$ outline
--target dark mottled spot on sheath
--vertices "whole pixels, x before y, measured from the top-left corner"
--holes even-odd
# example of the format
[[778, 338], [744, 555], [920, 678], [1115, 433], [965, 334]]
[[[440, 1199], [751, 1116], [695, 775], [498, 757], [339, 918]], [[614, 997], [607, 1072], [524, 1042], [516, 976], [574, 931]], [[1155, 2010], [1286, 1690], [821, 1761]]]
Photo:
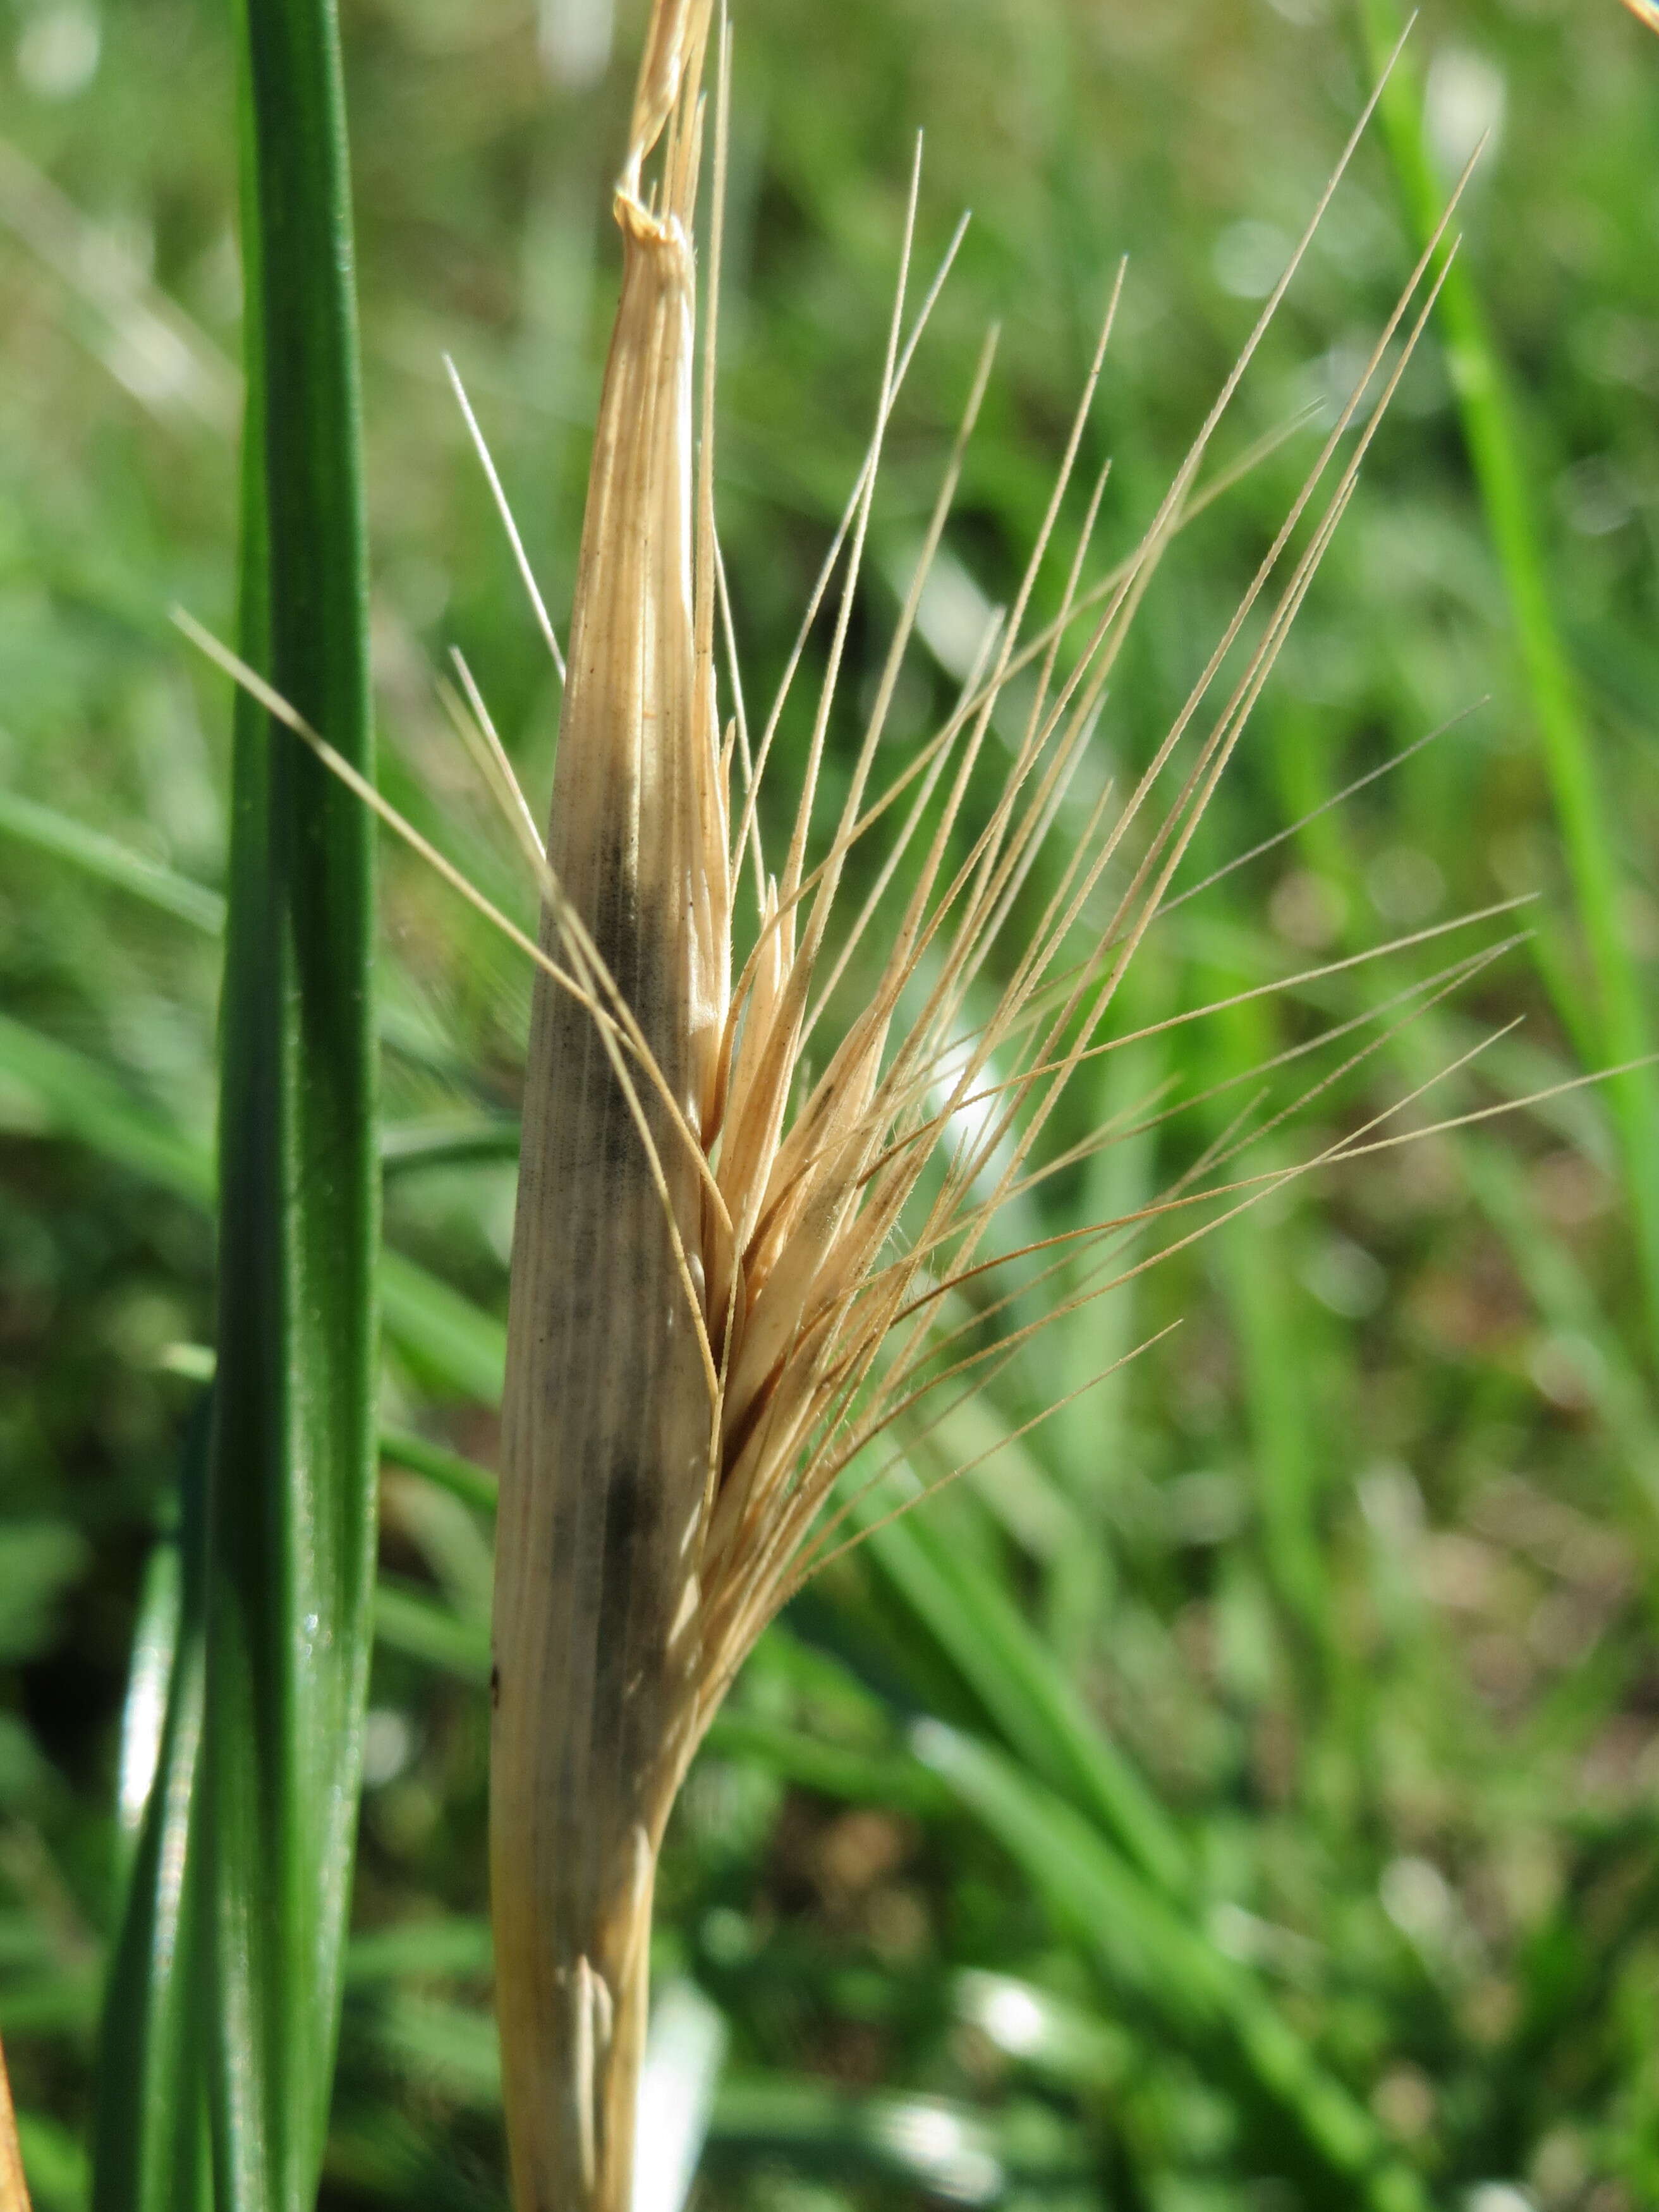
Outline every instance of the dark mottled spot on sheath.
[[644, 1157], [629, 1105], [615, 1070], [607, 1065], [603, 1070], [602, 1088], [593, 1105], [598, 1127], [592, 1132], [597, 1146], [600, 1173], [607, 1188], [613, 1187]]
[[[590, 926], [596, 946], [613, 981], [637, 1014], [641, 1014], [641, 981], [649, 962], [644, 940], [644, 921], [627, 850], [614, 834], [605, 838], [598, 878], [599, 890]], [[590, 1124], [590, 1140], [597, 1148], [600, 1174], [611, 1186], [636, 1170], [641, 1157], [640, 1136], [622, 1084], [614, 1069], [607, 1066], [593, 1102], [594, 1123]]]
[[649, 1468], [620, 1456], [611, 1462], [599, 1571], [598, 1613], [600, 1683], [596, 1705], [627, 1742], [629, 1729], [647, 1723], [653, 1700], [648, 1690], [643, 1711], [634, 1704], [640, 1689], [656, 1680], [667, 1623], [664, 1617], [656, 1521], [657, 1506]]
[[633, 1576], [637, 1568], [636, 1538], [640, 1531], [644, 1501], [640, 1471], [635, 1464], [620, 1462], [612, 1464], [607, 1490], [601, 1571], [603, 1606], [617, 1618], [625, 1617]]
[[637, 989], [641, 944], [641, 919], [637, 890], [626, 848], [618, 836], [606, 836], [601, 853], [598, 878], [599, 890], [589, 926], [597, 948], [617, 987], [632, 1000]]
[[501, 1687], [501, 1675], [499, 1665], [492, 1665], [489, 1683], [489, 1690], [492, 1710], [499, 1707]]

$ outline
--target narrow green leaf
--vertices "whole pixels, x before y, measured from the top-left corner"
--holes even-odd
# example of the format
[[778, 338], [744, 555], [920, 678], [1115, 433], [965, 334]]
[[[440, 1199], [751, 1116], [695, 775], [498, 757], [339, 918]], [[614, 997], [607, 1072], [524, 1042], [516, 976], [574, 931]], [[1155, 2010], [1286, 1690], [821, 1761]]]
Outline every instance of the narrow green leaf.
[[[216, 2192], [222, 2212], [311, 2212], [327, 2131], [356, 1826], [374, 1572], [379, 1189], [371, 992], [374, 836], [367, 811], [245, 693], [237, 697], [222, 1038], [218, 1352], [210, 1450], [210, 1594], [201, 1791], [202, 1898], [214, 2039], [212, 2103]], [[368, 678], [367, 576], [349, 188], [337, 27], [331, 0], [244, 0], [242, 252], [247, 276], [241, 654], [366, 775], [373, 774]]]
[[[1000, 1753], [931, 1720], [913, 1730], [914, 1752], [872, 1755], [829, 1745], [777, 1724], [726, 1711], [711, 1727], [708, 1747], [716, 1754], [753, 1759], [828, 1796], [894, 1805], [920, 1818], [937, 1817], [954, 1802], [981, 1823], [1016, 1859], [1066, 1935], [1092, 1959], [1111, 1990], [1162, 2034], [1214, 2067], [1272, 2129], [1288, 2130], [1294, 2162], [1337, 2181], [1370, 2212], [1426, 2212], [1426, 2199], [1412, 2172], [1393, 2155], [1363, 2106], [1304, 2043], [1253, 1976], [1212, 1944], [1192, 1915], [1066, 1801]], [[383, 1583], [376, 1626], [382, 1644], [480, 1685], [488, 1677], [489, 1650], [483, 1633], [415, 1589]], [[400, 2004], [380, 2021], [380, 2031], [408, 2057], [453, 2071], [457, 2034], [467, 2048], [459, 2063], [493, 2100], [495, 2080], [481, 2052], [475, 2069], [466, 2037], [453, 2008]], [[1066, 2065], [1109, 2069], [1115, 2051], [1097, 2022], [1067, 2022]], [[1036, 2018], [1032, 2001], [1020, 2014], [1027, 2055], [1058, 2064], [1054, 2021]], [[998, 1994], [988, 1982], [973, 1997], [981, 2006]], [[1008, 2027], [1007, 1992], [998, 2020]], [[750, 2134], [738, 2124], [726, 2139]]]
[[[1583, 1364], [1586, 1394], [1616, 1446], [1612, 1462], [1632, 1510], [1627, 1528], [1650, 1569], [1659, 1565], [1659, 1442], [1650, 1387], [1571, 1245], [1544, 1220], [1522, 1163], [1501, 1147], [1476, 1140], [1468, 1132], [1455, 1132], [1447, 1140], [1456, 1154], [1461, 1176], [1504, 1247], [1540, 1318], [1555, 1334], [1590, 1348]], [[1413, 1081], [1421, 1083], [1451, 1058], [1454, 1046], [1427, 1021], [1404, 1032], [1398, 1048]]]
[[478, 2008], [394, 1990], [384, 1994], [370, 1991], [353, 1996], [347, 2029], [352, 2046], [360, 2045], [395, 2063], [408, 2076], [439, 2087], [445, 2095], [486, 2110], [499, 2111], [501, 2100], [499, 2045], [493, 2015]]
[[1038, 2187], [1091, 2178], [1094, 2164], [1079, 2132], [1054, 2115], [1024, 2129], [945, 2098], [888, 2094], [852, 2094], [820, 2082], [752, 2075], [726, 2081], [717, 2094], [708, 2133], [709, 2153], [785, 2161], [807, 2172], [882, 2177], [910, 2191], [963, 2206], [1004, 2203], [1022, 2181]]
[[[0, 787], [0, 831], [69, 864], [81, 872], [213, 937], [222, 934], [227, 902], [220, 894], [70, 816]], [[381, 1153], [386, 1167], [425, 1164], [444, 1155], [458, 1159], [517, 1159], [517, 1124], [504, 1115], [480, 1113], [466, 1122], [386, 1132]], [[383, 997], [377, 1012], [381, 1041], [416, 1065], [455, 1080], [467, 1073], [412, 997], [400, 1001]]]
[[[1264, 1567], [1275, 1601], [1304, 1718], [1311, 1725], [1340, 1694], [1347, 1668], [1331, 1609], [1332, 1578], [1325, 1553], [1322, 1520], [1332, 1465], [1310, 1393], [1314, 1359], [1291, 1263], [1291, 1220], [1287, 1202], [1278, 1199], [1222, 1224], [1213, 1249], [1235, 1340], [1249, 1455], [1249, 1480]], [[1216, 1080], [1238, 1079], [1269, 1058], [1278, 1044], [1273, 1026], [1261, 1001], [1231, 1009], [1218, 1025]], [[1292, 1165], [1292, 1152], [1272, 1142], [1252, 1159], [1259, 1168]], [[1212, 1124], [1218, 1140], [1226, 1118], [1223, 1111]], [[1234, 970], [1222, 970], [1225, 988], [1233, 988]]]
[[1261, 2110], [1278, 2151], [1343, 2189], [1346, 2201], [1372, 2212], [1428, 2212], [1428, 2197], [1417, 2177], [1390, 2151], [1372, 2117], [1294, 2032], [1267, 1995], [1091, 1829], [1076, 1810], [988, 1747], [929, 1720], [912, 1730], [916, 1755], [947, 1784], [1026, 1874], [1055, 1923], [1089, 1956], [1115, 1996], [1227, 2077], [1244, 2099]]
[[[1164, 1892], [1178, 1895], [1191, 1886], [1191, 1862], [1184, 1838], [1130, 1760], [1102, 1731], [1052, 1655], [1047, 1651], [992, 1576], [961, 1547], [954, 1547], [924, 1510], [876, 1528], [863, 1547], [866, 1557], [920, 1632], [944, 1654], [998, 1735], [1024, 1763], [1100, 1824], [1143, 1874]], [[854, 1519], [869, 1527], [890, 1510], [890, 1499], [874, 1492], [855, 1509]]]
[[0, 1995], [0, 2035], [8, 2039], [15, 2036], [61, 2038], [80, 2045], [94, 2031], [98, 2016], [99, 1977], [94, 1960], [70, 1965], [56, 1960], [44, 1972], [10, 1982]]
[[351, 1990], [365, 1989], [377, 1983], [408, 1978], [444, 1978], [487, 1977], [491, 1970], [492, 1952], [489, 1924], [484, 1918], [455, 1917], [405, 1922], [353, 1938], [346, 1954], [346, 1981]]
[[709, 1752], [766, 1770], [823, 1796], [860, 1805], [880, 1805], [923, 1818], [949, 1809], [950, 1800], [935, 1778], [903, 1751], [867, 1751], [827, 1741], [802, 1729], [728, 1708], [715, 1716], [705, 1741]]
[[380, 1154], [388, 1176], [431, 1168], [447, 1168], [482, 1163], [517, 1164], [521, 1133], [517, 1118], [502, 1115], [478, 1114], [412, 1122], [384, 1130]]
[[124, 1889], [140, 1843], [161, 1759], [183, 1615], [184, 1591], [180, 1544], [176, 1532], [167, 1532], [154, 1544], [143, 1573], [130, 1658], [127, 1687], [123, 1710], [116, 1800], [118, 1878]]
[[0, 1074], [30, 1094], [53, 1131], [71, 1137], [152, 1183], [197, 1203], [206, 1202], [212, 1189], [211, 1162], [206, 1149], [131, 1094], [121, 1081], [84, 1054], [0, 1012]]
[[[50, 1127], [156, 1185], [195, 1203], [207, 1203], [214, 1186], [211, 1154], [89, 1057], [0, 1012], [0, 1076], [25, 1089]], [[505, 1358], [504, 1325], [405, 1257], [387, 1252], [380, 1261], [380, 1287], [388, 1331], [435, 1386], [493, 1405], [499, 1400]]]
[[[1013, 2127], [957, 2100], [900, 2094], [850, 2094], [820, 2081], [752, 2073], [715, 2087], [707, 2117], [708, 2150], [732, 2161], [779, 2163], [805, 2172], [881, 2178], [955, 2204], [1001, 2202], [1012, 2183], [1082, 2179], [1091, 2171], [1088, 2153], [1077, 2130], [1056, 2119]], [[377, 2004], [352, 2005], [353, 2039], [409, 2075], [482, 2111], [500, 2107], [499, 2052], [494, 2027], [487, 2015], [452, 2003], [398, 1993]], [[675, 2021], [677, 1989], [672, 1984], [653, 2008], [644, 2094], [651, 2094], [653, 2058], [665, 2061]], [[672, 2212], [676, 2193], [668, 2177], [651, 2174], [654, 2194], [638, 2196], [657, 2212]], [[641, 2128], [653, 2125], [649, 2105], [641, 2102]]]
[[383, 1426], [380, 1432], [380, 1449], [384, 1460], [426, 1477], [477, 1511], [493, 1514], [497, 1504], [498, 1483], [495, 1475], [459, 1454], [404, 1430]]
[[85, 2154], [80, 2142], [61, 2123], [40, 2114], [21, 2112], [16, 2115], [18, 2137], [34, 2212], [82, 2212], [88, 2200], [88, 2179]]
[[223, 927], [224, 901], [219, 894], [196, 883], [146, 855], [55, 809], [0, 787], [0, 831], [210, 935], [217, 935]]
[[382, 1647], [434, 1666], [478, 1687], [488, 1684], [490, 1668], [489, 1623], [457, 1615], [424, 1591], [394, 1577], [382, 1577], [375, 1607], [375, 1637]]
[[199, 1927], [193, 1906], [200, 1866], [193, 1816], [202, 1731], [206, 1599], [206, 1424], [193, 1425], [182, 1488], [177, 1620], [165, 1711], [152, 1781], [145, 1797], [106, 1994], [94, 2120], [94, 2212], [191, 2212], [211, 2203], [204, 2033], [198, 1974]]
[[505, 1368], [505, 1324], [402, 1255], [386, 1252], [380, 1261], [380, 1280], [387, 1324], [400, 1349], [418, 1365], [432, 1385], [458, 1392], [483, 1405], [499, 1404]]
[[1056, 2085], [1088, 2091], [1115, 2090], [1130, 2075], [1137, 2059], [1133, 2040], [1127, 2032], [1027, 1981], [1008, 1975], [968, 1969], [953, 1977], [951, 1996], [957, 2018], [981, 2035], [1008, 2058]]

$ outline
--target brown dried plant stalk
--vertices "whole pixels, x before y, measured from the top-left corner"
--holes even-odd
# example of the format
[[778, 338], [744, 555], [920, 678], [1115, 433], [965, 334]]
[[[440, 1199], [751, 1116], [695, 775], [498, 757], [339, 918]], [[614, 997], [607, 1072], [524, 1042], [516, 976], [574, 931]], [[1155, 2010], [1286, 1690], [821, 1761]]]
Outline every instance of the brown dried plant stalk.
[[[1133, 1040], [1106, 1028], [1124, 970], [1154, 920], [1196, 891], [1170, 885], [1355, 485], [1361, 463], [1433, 305], [1444, 225], [1422, 256], [1233, 617], [1134, 788], [1080, 799], [1073, 786], [1127, 631], [1170, 539], [1231, 477], [1199, 478], [1217, 429], [1370, 115], [1364, 112], [1287, 269], [1139, 544], [1106, 574], [1086, 580], [1103, 474], [1063, 568], [1059, 616], [1029, 627], [1030, 602], [1055, 542], [1118, 297], [1115, 285], [1042, 524], [1012, 605], [992, 619], [954, 711], [874, 796], [876, 761], [994, 357], [987, 339], [827, 847], [809, 866], [809, 834], [886, 426], [957, 240], [907, 325], [915, 178], [871, 443], [757, 742], [745, 715], [713, 515], [714, 326], [728, 64], [721, 45], [701, 404], [694, 410], [695, 210], [704, 119], [701, 83], [712, 0], [656, 0], [616, 204], [624, 272], [595, 436], [546, 848], [465, 667], [456, 720], [523, 846], [543, 896], [539, 942], [517, 930], [246, 666], [185, 626], [536, 963], [511, 1292], [494, 1631], [491, 1881], [505, 2104], [515, 2212], [628, 2212], [656, 1856], [676, 1790], [734, 1671], [778, 1607], [870, 1524], [859, 1504], [886, 1471], [854, 1472], [885, 1431], [912, 1437], [934, 1417], [927, 1401], [981, 1388], [1035, 1329], [1075, 1311], [1308, 1167], [1218, 1179], [1265, 1125], [1250, 1110], [1157, 1206], [1010, 1250], [996, 1240], [1002, 1210], [1131, 1127], [1044, 1151], [1055, 1107], [1079, 1066]], [[830, 633], [788, 843], [775, 871], [763, 861], [756, 797], [814, 623]], [[1504, 948], [1462, 958], [1328, 1036], [1375, 1027], [1315, 1088], [1323, 1091]], [[809, 1076], [809, 1054], [859, 951], [880, 939], [880, 973]], [[848, 921], [837, 909], [848, 854], [879, 826], [888, 843], [872, 889]], [[1409, 1097], [1317, 1157], [1329, 1162], [1407, 1139], [1379, 1128]], [[1041, 1318], [997, 1334], [1011, 1264]], [[1135, 1232], [1172, 1221], [1179, 1232], [1149, 1257], [1127, 1252]], [[733, 909], [753, 903], [747, 951], [733, 975]], [[724, 726], [717, 707], [716, 635], [732, 696]], [[1389, 946], [1260, 989], [1308, 983]], [[1034, 923], [1030, 881], [1040, 858], [1049, 890]], [[1400, 939], [1414, 945], [1504, 908]], [[1138, 1129], [1180, 1109], [1148, 1100]]]

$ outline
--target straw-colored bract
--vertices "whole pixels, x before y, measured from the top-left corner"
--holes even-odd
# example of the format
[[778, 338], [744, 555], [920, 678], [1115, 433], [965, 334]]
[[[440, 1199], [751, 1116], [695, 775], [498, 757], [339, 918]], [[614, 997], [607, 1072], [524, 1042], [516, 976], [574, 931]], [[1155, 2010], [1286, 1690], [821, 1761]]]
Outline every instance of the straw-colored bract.
[[[569, 908], [549, 908], [543, 945], [593, 987], [600, 972], [629, 1012], [625, 1036], [543, 972], [533, 1006], [514, 1265], [495, 1621], [492, 1883], [506, 2097], [517, 2200], [521, 2205], [626, 2204], [633, 2081], [641, 2057], [650, 1899], [656, 1847], [695, 1710], [696, 1553], [710, 1448], [708, 1352], [699, 1322], [703, 1188], [693, 1148], [708, 1120], [725, 1005], [727, 913], [707, 613], [694, 619], [690, 548], [695, 134], [676, 133], [659, 214], [625, 183], [617, 198], [626, 264], [595, 447], [547, 856]], [[652, 136], [659, 123], [649, 60], [641, 93]], [[649, 1055], [659, 1084], [640, 1085], [628, 1057]]]

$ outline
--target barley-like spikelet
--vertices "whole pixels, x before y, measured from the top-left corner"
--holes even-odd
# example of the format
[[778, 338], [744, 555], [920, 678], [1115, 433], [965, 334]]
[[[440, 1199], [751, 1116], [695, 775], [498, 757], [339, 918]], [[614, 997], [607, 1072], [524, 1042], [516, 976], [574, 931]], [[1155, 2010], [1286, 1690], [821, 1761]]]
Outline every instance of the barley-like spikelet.
[[[848, 1507], [830, 1493], [864, 1448], [939, 1386], [972, 1387], [1023, 1334], [990, 1344], [953, 1297], [1009, 1257], [987, 1247], [997, 1211], [1054, 1169], [1033, 1158], [1066, 1082], [1096, 1052], [1122, 969], [1156, 913], [1353, 485], [1360, 459], [1427, 309], [1422, 306], [1368, 415], [1359, 408], [1429, 265], [1426, 256], [1234, 622], [1137, 789], [1101, 798], [1058, 863], [1048, 905], [989, 1009], [977, 1005], [981, 974], [1065, 802], [1128, 626], [1165, 546], [1199, 500], [1195, 479], [1237, 371], [1135, 552], [1100, 584], [1083, 580], [1100, 486], [1071, 558], [1060, 619], [1028, 638], [1027, 606], [1051, 545], [1107, 340], [1103, 332], [1044, 523], [1016, 599], [991, 628], [956, 713], [884, 793], [868, 796], [878, 744], [992, 359], [987, 345], [832, 838], [811, 866], [807, 836], [884, 427], [931, 298], [908, 331], [901, 279], [870, 449], [831, 557], [844, 568], [793, 831], [776, 876], [762, 863], [753, 792], [771, 752], [781, 699], [750, 752], [739, 693], [724, 733], [716, 715], [714, 638], [726, 624], [712, 516], [712, 410], [693, 422], [693, 225], [709, 0], [658, 0], [615, 208], [624, 245], [622, 293], [603, 390], [580, 557], [545, 865], [513, 1267], [494, 1642], [491, 1864], [499, 2014], [515, 2212], [627, 2212], [656, 1852], [676, 1788], [735, 1667], [805, 1572], [834, 1550]], [[806, 1082], [807, 1048], [849, 957], [879, 909], [885, 950], [880, 979]], [[899, 823], [874, 891], [822, 969], [847, 852], [878, 820]], [[1100, 1292], [1109, 1223], [1055, 1242], [1048, 1272], [1073, 1271], [1055, 1314]], [[1019, 673], [1024, 708], [964, 856], [965, 795], [983, 787], [991, 719]], [[732, 886], [740, 863], [755, 870], [755, 940], [732, 980]], [[1144, 825], [1154, 781], [1186, 738], [1194, 757], [1173, 808]], [[1299, 554], [1289, 542], [1354, 422], [1360, 425]], [[1256, 611], [1260, 631], [1217, 710], [1204, 704]], [[749, 770], [740, 806], [729, 788], [734, 762]]]

